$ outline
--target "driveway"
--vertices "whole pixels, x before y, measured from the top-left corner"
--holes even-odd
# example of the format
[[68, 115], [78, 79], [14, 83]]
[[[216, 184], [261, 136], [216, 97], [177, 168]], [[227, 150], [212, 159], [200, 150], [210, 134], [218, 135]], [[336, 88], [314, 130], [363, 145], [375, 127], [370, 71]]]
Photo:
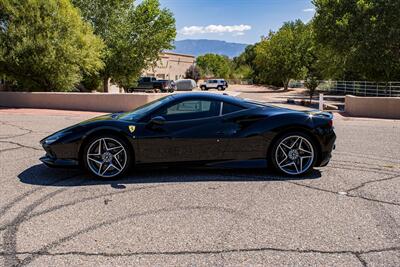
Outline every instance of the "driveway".
[[1, 109], [0, 114], [0, 158], [1, 166], [0, 183], [0, 265], [62, 266], [91, 265], [196, 265], [200, 266], [219, 265], [263, 265], [272, 266], [295, 265], [330, 266], [400, 266], [400, 121], [346, 118], [336, 114], [334, 122], [338, 137], [336, 150], [329, 166], [316, 170], [308, 176], [297, 179], [279, 176], [265, 170], [144, 169], [133, 171], [126, 179], [115, 181], [97, 180], [78, 170], [48, 169], [37, 160], [44, 154], [38, 143], [40, 139], [59, 129], [97, 115], [92, 113], [34, 110], [15, 110]]

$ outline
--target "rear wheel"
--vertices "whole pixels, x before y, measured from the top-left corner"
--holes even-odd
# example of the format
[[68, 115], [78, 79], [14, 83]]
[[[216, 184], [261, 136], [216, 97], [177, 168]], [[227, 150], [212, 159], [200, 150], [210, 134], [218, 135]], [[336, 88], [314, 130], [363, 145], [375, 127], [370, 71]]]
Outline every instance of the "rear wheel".
[[206, 86], [201, 86], [201, 88], [200, 86], [201, 90], [205, 91], [206, 90], [207, 90]]
[[303, 174], [309, 172], [314, 166], [316, 159], [316, 148], [314, 144], [312, 139], [307, 135], [299, 132], [292, 132], [284, 135], [277, 140], [272, 147], [269, 159], [272, 163], [275, 169], [282, 173], [294, 176]]
[[105, 135], [94, 138], [86, 145], [83, 156], [83, 160], [86, 168], [94, 175], [101, 178], [114, 178], [125, 174], [129, 168], [131, 161], [131, 156], [128, 144], [119, 137], [111, 135]]

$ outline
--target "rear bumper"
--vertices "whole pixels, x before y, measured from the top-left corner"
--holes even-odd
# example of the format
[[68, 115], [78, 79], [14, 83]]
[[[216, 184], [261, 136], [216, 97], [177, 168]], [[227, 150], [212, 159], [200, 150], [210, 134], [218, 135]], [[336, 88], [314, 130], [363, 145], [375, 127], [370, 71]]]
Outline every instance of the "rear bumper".
[[323, 145], [324, 145], [320, 155], [320, 159], [318, 161], [318, 166], [321, 167], [327, 166], [331, 159], [333, 150], [335, 150], [336, 146], [335, 143], [336, 139], [336, 135], [333, 133], [327, 137]]
[[332, 156], [331, 152], [326, 152], [328, 153], [323, 153], [322, 155], [322, 159], [319, 165], [319, 167], [323, 167], [327, 166]]
[[77, 168], [79, 167], [79, 163], [77, 160], [61, 159], [53, 158], [47, 155], [40, 158], [40, 160], [46, 165], [50, 167], [59, 168]]

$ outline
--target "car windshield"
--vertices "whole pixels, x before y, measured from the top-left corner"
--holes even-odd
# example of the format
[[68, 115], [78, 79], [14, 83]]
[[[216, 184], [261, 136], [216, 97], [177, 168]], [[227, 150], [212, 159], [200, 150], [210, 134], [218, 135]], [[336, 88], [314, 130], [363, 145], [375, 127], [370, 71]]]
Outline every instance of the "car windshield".
[[155, 109], [168, 102], [172, 97], [171, 95], [156, 100], [148, 103], [133, 110], [129, 112], [124, 113], [119, 116], [119, 119], [124, 120], [135, 120], [139, 119], [147, 114], [151, 111]]

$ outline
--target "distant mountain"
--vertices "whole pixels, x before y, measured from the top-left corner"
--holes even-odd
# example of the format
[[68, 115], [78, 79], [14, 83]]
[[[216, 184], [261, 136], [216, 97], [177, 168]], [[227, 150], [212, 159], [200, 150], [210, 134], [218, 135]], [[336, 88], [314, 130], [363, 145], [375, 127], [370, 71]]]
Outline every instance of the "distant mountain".
[[234, 43], [225, 42], [225, 41], [203, 39], [195, 40], [187, 39], [189, 40], [185, 40], [175, 41], [175, 48], [173, 52], [193, 55], [196, 56], [203, 55], [209, 53], [213, 53], [227, 56], [232, 58], [239, 55], [244, 51], [248, 44]]

